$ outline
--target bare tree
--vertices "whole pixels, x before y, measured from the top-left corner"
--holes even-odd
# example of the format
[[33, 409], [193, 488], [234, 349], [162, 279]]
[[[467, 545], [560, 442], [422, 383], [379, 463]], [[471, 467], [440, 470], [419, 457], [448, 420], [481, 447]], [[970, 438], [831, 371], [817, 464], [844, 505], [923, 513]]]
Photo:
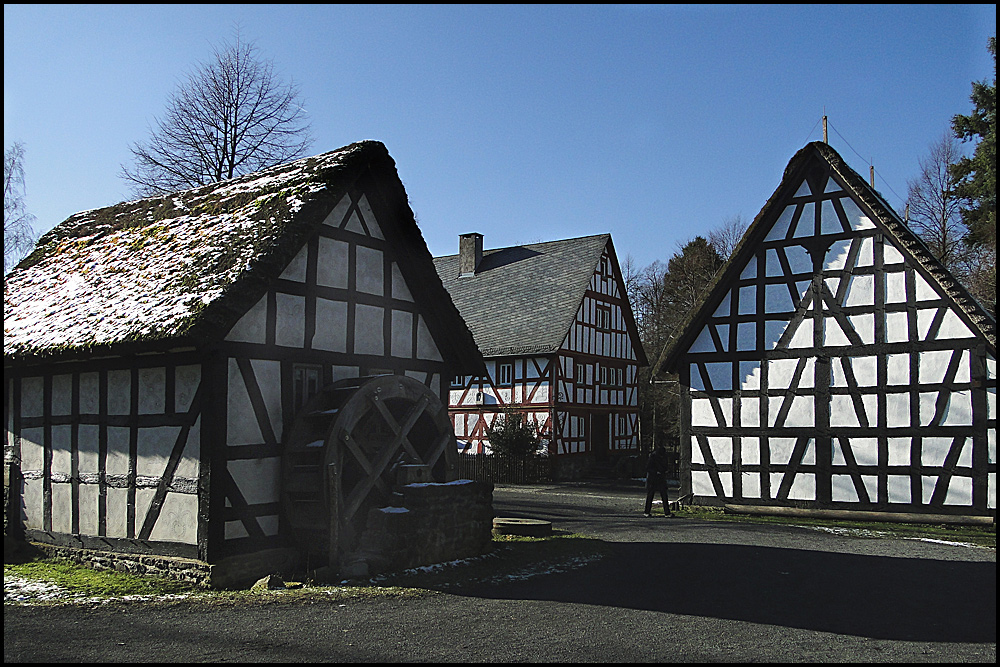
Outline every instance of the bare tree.
[[225, 42], [214, 50], [214, 60], [197, 65], [171, 96], [163, 120], [158, 120], [149, 140], [129, 146], [134, 159], [134, 168], [122, 167], [122, 177], [128, 181], [138, 196], [147, 196], [200, 186], [248, 173], [303, 156], [312, 142], [305, 111], [298, 99], [300, 92], [294, 83], [284, 84], [275, 76], [272, 61], [259, 59], [255, 44], [240, 41], [238, 29], [234, 43]]
[[954, 181], [948, 167], [962, 156], [957, 141], [948, 132], [932, 145], [928, 156], [919, 160], [920, 173], [916, 178], [908, 181], [908, 224], [926, 244], [935, 257], [960, 279], [966, 278], [968, 273], [964, 240], [965, 230], [961, 216], [962, 200], [953, 193]]
[[708, 238], [709, 243], [724, 260], [729, 259], [748, 228], [748, 222], [744, 220], [741, 214], [737, 214], [728, 218], [717, 228], [711, 231]]
[[23, 258], [32, 249], [37, 238], [32, 225], [36, 217], [28, 212], [25, 202], [24, 145], [16, 140], [11, 147], [5, 149], [4, 172], [4, 275]]

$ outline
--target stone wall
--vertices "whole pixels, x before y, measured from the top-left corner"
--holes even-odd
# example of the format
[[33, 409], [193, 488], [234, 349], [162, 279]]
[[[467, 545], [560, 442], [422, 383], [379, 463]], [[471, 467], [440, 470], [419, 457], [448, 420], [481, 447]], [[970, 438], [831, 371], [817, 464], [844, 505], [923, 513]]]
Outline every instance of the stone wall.
[[396, 487], [402, 497], [397, 506], [378, 508], [370, 510], [359, 550], [345, 561], [342, 569], [345, 576], [362, 576], [469, 558], [486, 552], [492, 540], [492, 521], [494, 516], [492, 504], [493, 483], [465, 480], [444, 483], [418, 483]]

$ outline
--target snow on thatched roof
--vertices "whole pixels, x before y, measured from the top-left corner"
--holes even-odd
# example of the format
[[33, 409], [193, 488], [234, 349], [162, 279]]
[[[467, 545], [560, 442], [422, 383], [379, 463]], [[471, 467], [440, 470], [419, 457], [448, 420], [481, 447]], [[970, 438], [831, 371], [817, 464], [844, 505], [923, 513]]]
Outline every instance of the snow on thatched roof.
[[[212, 185], [75, 214], [43, 236], [32, 253], [6, 277], [4, 288], [4, 361], [131, 343], [189, 344], [221, 335], [263, 292], [262, 284], [276, 277], [361, 173], [374, 169], [382, 176], [396, 210], [405, 205], [405, 196], [391, 157], [380, 142], [368, 141]], [[427, 248], [407, 206], [410, 229], [403, 229], [409, 247]], [[436, 278], [427, 252], [427, 271]]]

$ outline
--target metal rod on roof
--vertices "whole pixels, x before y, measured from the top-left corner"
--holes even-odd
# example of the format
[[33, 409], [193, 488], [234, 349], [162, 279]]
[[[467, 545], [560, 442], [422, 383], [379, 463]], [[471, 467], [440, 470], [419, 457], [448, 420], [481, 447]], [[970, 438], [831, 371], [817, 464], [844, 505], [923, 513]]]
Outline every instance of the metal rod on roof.
[[822, 118], [823, 130], [823, 142], [828, 145], [828, 135], [827, 120], [827, 116], [824, 114]]
[[875, 186], [874, 179], [875, 181], [874, 170], [874, 166], [870, 164], [870, 184], [873, 189]]

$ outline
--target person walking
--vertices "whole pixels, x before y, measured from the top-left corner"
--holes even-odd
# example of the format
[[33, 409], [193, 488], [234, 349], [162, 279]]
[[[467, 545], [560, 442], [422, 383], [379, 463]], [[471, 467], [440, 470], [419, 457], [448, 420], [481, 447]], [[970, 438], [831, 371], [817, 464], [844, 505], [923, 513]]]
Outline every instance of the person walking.
[[652, 516], [651, 511], [654, 495], [659, 492], [663, 505], [664, 517], [672, 517], [669, 506], [667, 482], [668, 460], [666, 449], [663, 445], [658, 445], [650, 456], [647, 463], [646, 488], [646, 497], [644, 513], [647, 517]]

